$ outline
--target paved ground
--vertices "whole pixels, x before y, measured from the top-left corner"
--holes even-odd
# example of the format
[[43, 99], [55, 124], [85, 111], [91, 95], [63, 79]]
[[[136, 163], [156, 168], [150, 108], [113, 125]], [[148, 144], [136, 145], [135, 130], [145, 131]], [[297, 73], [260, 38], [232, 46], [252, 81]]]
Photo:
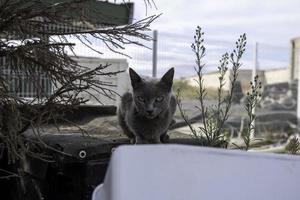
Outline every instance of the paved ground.
[[[61, 125], [59, 131], [63, 133], [77, 133], [84, 132], [95, 137], [106, 138], [121, 138], [125, 137], [122, 133], [122, 131], [118, 124], [117, 117], [115, 116], [104, 116], [84, 121], [81, 125], [77, 127], [66, 125]], [[262, 136], [274, 141], [279, 144], [287, 140], [289, 134], [288, 134], [282, 130], [282, 122], [292, 115], [288, 112], [282, 110], [281, 115], [279, 111], [267, 111], [262, 109], [258, 109], [257, 114], [262, 115], [261, 120], [265, 120], [266, 126], [264, 127], [267, 135]], [[232, 105], [231, 113], [229, 120], [239, 124], [242, 117], [247, 117], [243, 106], [239, 105]], [[199, 114], [199, 110], [194, 107], [198, 105], [198, 102], [195, 100], [189, 101], [183, 100], [183, 108], [186, 112], [190, 119], [191, 118]], [[179, 138], [191, 138], [191, 133], [190, 129], [186, 126], [169, 131], [170, 137], [174, 139]], [[45, 132], [50, 133], [57, 133], [58, 131], [56, 127], [52, 126], [48, 126], [45, 130]], [[176, 121], [183, 120], [178, 112], [177, 112]], [[272, 123], [268, 125], [270, 118], [277, 119], [272, 125]], [[197, 128], [201, 126], [201, 122], [192, 125]], [[215, 102], [211, 101], [207, 101], [207, 105], [211, 105]], [[264, 116], [265, 113], [271, 113], [274, 112], [274, 114], [267, 114]], [[235, 139], [235, 143], [241, 142]], [[285, 126], [289, 126], [287, 122]]]

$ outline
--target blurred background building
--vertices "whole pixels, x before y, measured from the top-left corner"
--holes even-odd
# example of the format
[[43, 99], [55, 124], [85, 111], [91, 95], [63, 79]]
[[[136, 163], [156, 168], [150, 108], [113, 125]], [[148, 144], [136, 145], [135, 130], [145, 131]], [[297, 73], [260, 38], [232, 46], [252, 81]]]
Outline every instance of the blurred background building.
[[[76, 31], [92, 30], [98, 28], [117, 26], [131, 24], [133, 19], [133, 3], [122, 3], [120, 4], [94, 0], [96, 1], [87, 1], [85, 6], [82, 12], [85, 12], [88, 16], [90, 12], [96, 15], [90, 17], [91, 21], [82, 21], [82, 19], [77, 19], [71, 24], [73, 25], [45, 23], [45, 28], [50, 34], [52, 30], [55, 33], [59, 32], [67, 36], [69, 34]], [[44, 96], [48, 96], [52, 94], [55, 89], [49, 77], [41, 71], [37, 70], [35, 78], [40, 82], [42, 87], [36, 87], [32, 78], [34, 78], [25, 73], [18, 73], [11, 69], [14, 67], [10, 61], [9, 63], [5, 56], [0, 56], [0, 73], [1, 77], [8, 79], [9, 85], [7, 86], [11, 94], [17, 95], [26, 99], [32, 99], [38, 94], [37, 90], [41, 90]], [[98, 57], [73, 57], [81, 66], [93, 68], [102, 64], [112, 64], [105, 70], [118, 71], [123, 71], [127, 69], [128, 65], [125, 59], [100, 59], [98, 54]], [[123, 89], [120, 88], [125, 85], [120, 83], [123, 78], [122, 74], [115, 77], [113, 76], [103, 78], [106, 80], [102, 80], [112, 84], [111, 89], [116, 87], [116, 92], [121, 93]], [[104, 95], [96, 95], [95, 97], [100, 98], [100, 101], [107, 105], [116, 105], [117, 101], [112, 99], [118, 99], [118, 95], [112, 95], [111, 99], [109, 98], [105, 98]], [[90, 98], [89, 104], [96, 104], [95, 98], [82, 93], [82, 96]], [[12, 35], [10, 39], [17, 41], [20, 39]], [[18, 67], [22, 67], [23, 63], [17, 62]], [[39, 18], [35, 19], [43, 22], [45, 19]], [[91, 94], [95, 94], [95, 91], [90, 91]], [[70, 15], [73, 13], [66, 13], [66, 15]], [[91, 12], [92, 10], [96, 12]]]
[[108, 64], [110, 66], [101, 71], [104, 73], [111, 72], [121, 72], [116, 75], [106, 76], [99, 76], [99, 80], [103, 82], [105, 88], [115, 91], [117, 93], [113, 93], [109, 96], [112, 98], [108, 98], [103, 94], [93, 90], [88, 91], [88, 93], [82, 93], [81, 96], [89, 100], [86, 104], [97, 105], [102, 105], [100, 104], [108, 105], [112, 105], [117, 106], [120, 100], [120, 96], [117, 94], [122, 94], [129, 90], [129, 80], [126, 71], [128, 68], [128, 63], [126, 59], [110, 59], [94, 57], [85, 57], [81, 56], [79, 57], [71, 57], [76, 61], [77, 61], [79, 65], [93, 69], [100, 65], [104, 66]]

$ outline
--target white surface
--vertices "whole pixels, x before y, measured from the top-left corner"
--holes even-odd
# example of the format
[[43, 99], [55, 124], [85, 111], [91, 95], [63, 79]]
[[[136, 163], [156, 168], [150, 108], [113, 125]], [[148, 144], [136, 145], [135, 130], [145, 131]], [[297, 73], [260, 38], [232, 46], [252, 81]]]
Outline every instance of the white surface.
[[97, 199], [103, 199], [105, 198], [101, 195], [104, 195], [103, 188], [103, 184], [101, 184], [97, 186], [94, 191], [92, 195], [92, 200]]
[[205, 200], [300, 200], [300, 195], [299, 187], [300, 185], [300, 158], [296, 156], [260, 153], [256, 153], [227, 150], [198, 147], [178, 145], [137, 145], [135, 146], [123, 146], [116, 149], [113, 154], [105, 180], [103, 185], [95, 190], [93, 196], [93, 200]]
[[[110, 66], [102, 70], [102, 72], [107, 73], [107, 72], [126, 71], [128, 67], [127, 59], [108, 59], [93, 57], [86, 57], [80, 56], [71, 58], [77, 61], [79, 65], [93, 69], [97, 67], [101, 64], [104, 66], [107, 64], [110, 64]], [[116, 86], [102, 86], [105, 88], [112, 90], [116, 92], [121, 96], [122, 95], [129, 90], [129, 81], [127, 73], [123, 72], [124, 73], [119, 73], [115, 76], [98, 76], [97, 78], [102, 81]], [[112, 105], [119, 106], [120, 97], [114, 93], [109, 95], [116, 100], [114, 100], [103, 95], [98, 92], [93, 90], [88, 90], [90, 94], [86, 93], [81, 93], [80, 95], [85, 98], [90, 100], [85, 104], [94, 105], [102, 105], [93, 97], [97, 97], [104, 105]]]

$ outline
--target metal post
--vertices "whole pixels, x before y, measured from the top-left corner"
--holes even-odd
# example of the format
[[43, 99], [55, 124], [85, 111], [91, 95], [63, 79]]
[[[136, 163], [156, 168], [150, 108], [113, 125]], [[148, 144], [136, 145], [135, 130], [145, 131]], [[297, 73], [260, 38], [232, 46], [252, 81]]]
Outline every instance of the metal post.
[[[258, 42], [255, 43], [254, 52], [254, 63], [252, 71], [252, 80], [253, 84], [255, 84], [254, 81], [256, 74], [257, 76], [258, 60]], [[255, 134], [255, 128], [251, 130], [250, 134], [250, 138], [254, 138]], [[251, 127], [255, 127], [255, 120], [254, 120], [251, 125]], [[255, 106], [252, 110], [252, 114], [255, 115]]]
[[290, 42], [290, 81], [294, 80], [296, 75], [295, 72], [295, 49], [294, 42], [293, 38]]
[[[300, 80], [299, 82], [300, 78], [299, 80], [300, 74], [300, 66], [296, 66], [298, 67], [298, 76], [297, 80], [298, 78], [297, 93], [297, 122], [299, 128], [300, 125]], [[300, 58], [300, 55], [299, 56]]]
[[[299, 43], [300, 45], [300, 39], [297, 39], [293, 40], [293, 45], [292, 49], [293, 57], [293, 65], [292, 69], [294, 73], [296, 71], [298, 72], [297, 76], [298, 74], [297, 80], [298, 78], [297, 99], [297, 116], [298, 126], [300, 126], [300, 48]], [[296, 77], [296, 74], [294, 74], [294, 77]]]
[[257, 73], [258, 59], [258, 42], [255, 42], [254, 53], [254, 61], [253, 61], [254, 63], [252, 71], [252, 80], [254, 83], [254, 79]]
[[157, 37], [158, 33], [157, 35], [157, 30], [154, 30], [153, 33], [153, 47], [152, 52], [153, 50], [152, 65], [152, 77], [155, 77], [153, 78], [157, 77]]

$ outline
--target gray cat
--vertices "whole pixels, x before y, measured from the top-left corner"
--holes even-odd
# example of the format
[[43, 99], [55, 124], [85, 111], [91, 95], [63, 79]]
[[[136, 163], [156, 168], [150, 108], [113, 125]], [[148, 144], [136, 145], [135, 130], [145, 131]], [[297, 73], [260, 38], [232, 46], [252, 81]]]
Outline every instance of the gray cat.
[[172, 88], [174, 72], [174, 68], [172, 68], [165, 73], [161, 79], [147, 78], [149, 77], [144, 78], [140, 77], [133, 69], [129, 68], [129, 71], [133, 93], [128, 92], [123, 95], [121, 99], [121, 103], [118, 110], [118, 115], [119, 123], [123, 130], [124, 134], [130, 138], [132, 143], [141, 144], [166, 142], [168, 139], [167, 131], [170, 125], [174, 123], [173, 117], [176, 109], [176, 100], [172, 92]]

